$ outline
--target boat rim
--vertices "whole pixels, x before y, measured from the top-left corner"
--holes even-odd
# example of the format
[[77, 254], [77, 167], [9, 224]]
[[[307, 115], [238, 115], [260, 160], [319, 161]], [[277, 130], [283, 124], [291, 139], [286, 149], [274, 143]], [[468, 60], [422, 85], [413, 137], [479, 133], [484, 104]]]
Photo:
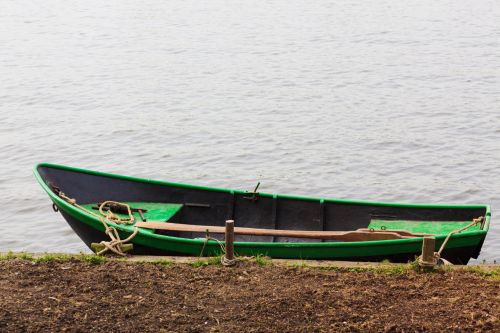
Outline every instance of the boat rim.
[[[69, 166], [43, 162], [37, 164], [32, 168], [36, 179], [51, 198], [54, 201], [70, 210], [74, 209], [87, 216], [92, 217], [90, 215], [77, 209], [55, 194], [44, 181], [38, 170], [41, 167], [45, 167], [76, 172], [105, 177], [160, 185], [173, 186], [183, 188], [225, 192], [232, 194], [244, 194], [248, 192], [240, 190], [179, 183], [137, 177], [98, 171]], [[491, 216], [490, 205], [486, 204], [457, 204], [413, 203], [391, 202], [382, 202], [358, 200], [330, 198], [321, 198], [296, 195], [292, 195], [274, 194], [259, 192], [259, 196], [297, 200], [328, 202], [357, 205], [385, 206], [406, 208], [465, 209], [474, 209], [481, 208], [486, 209], [485, 216], [485, 221], [480, 230], [464, 232], [453, 236], [470, 236], [477, 233], [482, 234], [486, 233], [489, 229]], [[159, 237], [191, 242], [196, 241], [204, 242], [204, 239], [196, 239], [176, 237], [148, 233], [148, 236]], [[385, 244], [388, 242], [400, 242], [405, 243], [414, 239], [411, 238], [407, 239], [388, 240], [378, 241], [369, 241], [370, 244], [375, 245], [378, 243]], [[262, 242], [240, 242], [249, 245], [283, 246], [283, 243]], [[286, 246], [297, 245], [303, 246], [307, 244], [311, 246], [325, 245], [329, 242], [294, 243], [290, 242]], [[126, 232], [131, 232], [127, 229], [120, 225], [112, 223], [112, 225]], [[358, 243], [366, 244], [366, 241], [361, 242], [349, 242], [349, 244]], [[447, 235], [442, 235], [435, 238], [445, 237]]]

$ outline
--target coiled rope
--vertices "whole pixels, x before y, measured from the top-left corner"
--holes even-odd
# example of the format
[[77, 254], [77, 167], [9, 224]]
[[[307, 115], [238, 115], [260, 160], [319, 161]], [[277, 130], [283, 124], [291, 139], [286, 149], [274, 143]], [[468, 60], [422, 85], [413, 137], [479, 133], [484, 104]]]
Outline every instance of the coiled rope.
[[[57, 195], [70, 204], [91, 215], [98, 218], [101, 222], [105, 229], [105, 233], [110, 239], [110, 241], [103, 241], [99, 242], [104, 246], [103, 250], [96, 252], [97, 255], [102, 255], [109, 251], [121, 256], [127, 256], [123, 249], [122, 245], [132, 240], [138, 234], [138, 228], [134, 227], [133, 233], [125, 239], [121, 239], [116, 229], [108, 225], [108, 221], [113, 223], [129, 225], [133, 224], [135, 220], [130, 207], [128, 204], [112, 201], [104, 201], [99, 207], [99, 215], [88, 209], [78, 204], [75, 199], [67, 196], [61, 191], [55, 191]], [[128, 217], [122, 218], [113, 213], [109, 208], [105, 213], [103, 208], [107, 205], [119, 205], [127, 208]]]

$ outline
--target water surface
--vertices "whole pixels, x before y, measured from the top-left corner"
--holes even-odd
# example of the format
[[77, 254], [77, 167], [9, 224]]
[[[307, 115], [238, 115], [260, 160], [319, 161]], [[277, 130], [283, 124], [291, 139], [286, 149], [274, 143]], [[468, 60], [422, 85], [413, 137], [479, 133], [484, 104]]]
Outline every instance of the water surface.
[[2, 204], [0, 250], [77, 251], [86, 249], [59, 215], [52, 213], [50, 202], [32, 176], [31, 166], [43, 161], [130, 175], [212, 186], [251, 189], [261, 180], [260, 191], [369, 200], [434, 203], [488, 203], [493, 207], [492, 226], [479, 260], [500, 260], [500, 226], [496, 213], [500, 206], [500, 23], [500, 4], [496, 1], [313, 1], [123, 1], [4, 1], [0, 5], [0, 196]]

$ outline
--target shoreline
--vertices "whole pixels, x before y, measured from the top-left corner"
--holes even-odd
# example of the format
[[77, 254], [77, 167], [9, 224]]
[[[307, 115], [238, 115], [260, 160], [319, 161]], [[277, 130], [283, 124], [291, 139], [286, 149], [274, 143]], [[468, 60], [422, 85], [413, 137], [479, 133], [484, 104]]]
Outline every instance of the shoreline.
[[[205, 261], [206, 265], [218, 264], [219, 257], [177, 256], [130, 255], [124, 257], [112, 256], [98, 256], [92, 253], [81, 253], [43, 252], [9, 251], [7, 252], [0, 252], [0, 261], [7, 259], [21, 259], [38, 261], [61, 260], [68, 260], [72, 259], [89, 260], [93, 258], [98, 261], [103, 260], [103, 261], [114, 260], [122, 262], [141, 263], [151, 263], [166, 262], [170, 264], [191, 264], [203, 266]], [[332, 268], [346, 269], [385, 270], [407, 270], [417, 269], [414, 263], [392, 263], [388, 261], [376, 262], [363, 262], [330, 260], [286, 259], [273, 259], [268, 257], [260, 256], [258, 257], [238, 257], [238, 261], [243, 262], [254, 262], [274, 265], [286, 267]], [[490, 272], [495, 272], [500, 270], [500, 264], [495, 262], [493, 263], [480, 263], [472, 265], [453, 265], [437, 266], [435, 270], [472, 270]]]
[[124, 331], [167, 332], [268, 332], [337, 331], [341, 332], [364, 331], [439, 331], [446, 330], [500, 331], [499, 315], [500, 311], [500, 265], [472, 266], [451, 266], [431, 272], [417, 272], [411, 264], [363, 263], [272, 260], [262, 257], [241, 259], [236, 266], [226, 267], [220, 265], [220, 258], [151, 257], [111, 258], [85, 255], [11, 253], [0, 256], [0, 331]]

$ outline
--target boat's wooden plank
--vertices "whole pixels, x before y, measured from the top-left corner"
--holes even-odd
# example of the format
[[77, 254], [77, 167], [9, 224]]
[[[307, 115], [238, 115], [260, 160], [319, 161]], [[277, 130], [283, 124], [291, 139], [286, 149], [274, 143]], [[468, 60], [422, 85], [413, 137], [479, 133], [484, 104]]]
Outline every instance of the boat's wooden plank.
[[[233, 233], [243, 235], [268, 236], [284, 237], [307, 238], [346, 241], [361, 241], [384, 240], [408, 238], [410, 236], [404, 236], [395, 232], [383, 231], [371, 232], [373, 231], [319, 231], [297, 230], [285, 230], [267, 229], [255, 228], [235, 227]], [[224, 233], [226, 228], [217, 226], [197, 225], [193, 225], [164, 222], [139, 222], [134, 225], [143, 228], [164, 230], [186, 232], [197, 232]]]

